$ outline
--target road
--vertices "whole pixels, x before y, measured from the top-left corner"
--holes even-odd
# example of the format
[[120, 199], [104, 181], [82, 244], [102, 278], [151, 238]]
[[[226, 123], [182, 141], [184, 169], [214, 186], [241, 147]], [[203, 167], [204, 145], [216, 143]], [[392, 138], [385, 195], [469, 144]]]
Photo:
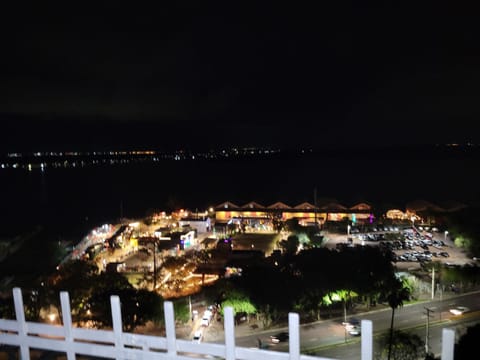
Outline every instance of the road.
[[[453, 297], [444, 300], [430, 301], [409, 305], [399, 308], [395, 311], [395, 316], [394, 325], [395, 329], [411, 332], [418, 335], [425, 341], [426, 336], [427, 314], [426, 308], [430, 309], [429, 330], [429, 339], [430, 351], [437, 355], [441, 354], [441, 340], [443, 328], [455, 328], [458, 336], [467, 324], [480, 323], [480, 293], [479, 291]], [[353, 360], [360, 359], [360, 338], [351, 339], [346, 343], [340, 340], [337, 344], [342, 346], [319, 347], [318, 350], [313, 352], [316, 356], [327, 356], [335, 358], [349, 359]], [[365, 314], [358, 318], [371, 320], [375, 337], [388, 331], [390, 325], [391, 309], [383, 311]], [[460, 316], [454, 316], [447, 310], [456, 305], [460, 305], [467, 306], [472, 311]]]
[[[427, 320], [426, 308], [432, 310], [429, 322], [429, 340], [430, 350], [438, 356], [441, 352], [441, 337], [443, 328], [455, 328], [458, 337], [465, 327], [480, 322], [480, 290], [466, 294], [451, 296], [442, 300], [427, 301], [406, 305], [395, 310], [394, 329], [415, 333], [425, 340]], [[342, 325], [343, 318], [338, 318], [302, 325], [300, 331], [300, 336], [302, 353], [331, 358], [356, 360], [361, 358], [360, 343], [360, 337], [347, 336]], [[287, 351], [289, 343], [271, 344], [268, 337], [285, 329], [277, 329], [266, 331], [243, 331], [237, 326], [236, 333], [236, 344], [243, 347], [252, 347], [257, 346], [259, 338], [270, 350]], [[366, 319], [372, 321], [374, 339], [382, 334], [388, 333], [390, 327], [391, 313], [391, 308], [384, 309], [354, 315], [361, 320]], [[220, 343], [224, 342], [221, 326], [206, 331], [211, 335], [206, 337], [206, 341]], [[468, 307], [470, 311], [460, 316], [454, 316], [447, 310], [456, 305], [462, 305]]]

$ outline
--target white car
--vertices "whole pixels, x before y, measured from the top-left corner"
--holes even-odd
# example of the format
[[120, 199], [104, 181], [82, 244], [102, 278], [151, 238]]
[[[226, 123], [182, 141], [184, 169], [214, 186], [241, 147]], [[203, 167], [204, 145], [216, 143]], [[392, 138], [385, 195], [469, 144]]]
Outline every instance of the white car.
[[201, 320], [201, 326], [203, 326], [208, 327], [210, 323], [210, 319], [206, 317], [203, 317]]
[[203, 332], [201, 330], [197, 330], [194, 334], [192, 341], [197, 342], [195, 343], [200, 343], [202, 341], [203, 337]]
[[464, 313], [469, 311], [469, 308], [462, 306], [457, 306], [455, 307], [450, 309], [449, 312], [456, 316], [464, 314]]
[[201, 321], [201, 326], [209, 326], [212, 318], [212, 312], [208, 310], [206, 310], [203, 315]]
[[361, 334], [361, 326], [359, 325], [354, 325], [348, 329], [348, 333], [353, 336], [360, 336]]
[[348, 331], [349, 331], [355, 328], [360, 328], [361, 323], [359, 319], [355, 318], [351, 318], [349, 321], [345, 322], [342, 323], [346, 329]]

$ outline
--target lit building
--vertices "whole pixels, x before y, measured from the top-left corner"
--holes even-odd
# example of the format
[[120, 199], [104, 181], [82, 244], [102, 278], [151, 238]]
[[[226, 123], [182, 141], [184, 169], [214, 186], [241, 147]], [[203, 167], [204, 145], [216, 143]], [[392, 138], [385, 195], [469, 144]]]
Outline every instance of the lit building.
[[253, 201], [241, 206], [240, 206], [228, 201], [215, 206], [215, 219], [217, 223], [225, 223], [243, 221], [252, 224], [261, 221], [269, 221], [276, 219], [284, 221], [295, 218], [302, 224], [307, 225], [316, 223], [321, 225], [328, 221], [341, 221], [347, 219], [354, 222], [367, 222], [372, 216], [372, 206], [366, 203], [360, 203], [351, 207], [347, 207], [335, 201], [329, 201], [316, 206], [310, 203], [306, 202], [294, 206], [290, 206], [282, 202], [277, 202], [269, 206], [264, 206]]

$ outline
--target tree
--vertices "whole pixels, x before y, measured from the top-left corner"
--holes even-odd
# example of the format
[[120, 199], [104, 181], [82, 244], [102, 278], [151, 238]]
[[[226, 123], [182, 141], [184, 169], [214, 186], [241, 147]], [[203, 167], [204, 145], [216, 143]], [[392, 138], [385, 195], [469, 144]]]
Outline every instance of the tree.
[[50, 303], [59, 305], [59, 293], [63, 291], [69, 292], [70, 304], [74, 321], [82, 319], [88, 309], [88, 303], [94, 288], [98, 285], [97, 278], [99, 269], [93, 261], [74, 260], [68, 262], [61, 266], [57, 272], [51, 278], [51, 284], [52, 292], [55, 296], [50, 299]]
[[317, 233], [314, 233], [309, 237], [310, 241], [310, 247], [317, 248], [321, 247], [323, 245], [324, 241], [324, 236]]
[[172, 256], [168, 256], [166, 257], [165, 257], [161, 266], [161, 269], [163, 269], [169, 272], [174, 272], [181, 268], [181, 267], [185, 265], [186, 261], [185, 257], [179, 256], [181, 257]]
[[182, 288], [186, 285], [186, 281], [184, 279], [177, 277], [171, 277], [170, 279], [164, 282], [163, 286], [170, 291], [174, 293], [179, 293]]
[[289, 235], [291, 236], [288, 236], [287, 240], [282, 240], [278, 243], [283, 250], [286, 255], [292, 255], [296, 254], [300, 242], [298, 236], [294, 235]]
[[96, 279], [95, 291], [91, 295], [88, 301], [87, 309], [91, 311], [91, 319], [97, 326], [104, 327], [112, 327], [110, 296], [112, 295], [119, 295], [124, 294], [123, 297], [127, 294], [131, 294], [130, 290], [134, 288], [122, 274], [114, 272], [106, 272], [98, 275]]
[[60, 309], [59, 302], [59, 294], [56, 292], [49, 286], [47, 281], [41, 277], [35, 287], [31, 289], [23, 289], [22, 294], [24, 303], [25, 311], [25, 316], [27, 320], [36, 321], [42, 321], [42, 310], [49, 308], [53, 305]]
[[395, 310], [399, 307], [403, 306], [404, 301], [409, 300], [411, 296], [411, 292], [410, 288], [406, 285], [402, 279], [397, 278], [393, 278], [390, 283], [386, 285], [386, 299], [388, 303], [392, 310], [391, 322], [390, 329], [390, 337], [388, 355], [388, 360], [390, 360], [391, 356], [393, 342], [394, 332], [394, 318]]
[[212, 255], [212, 250], [204, 249], [202, 249], [197, 251], [194, 250], [192, 256], [192, 260], [197, 266], [200, 265], [204, 265], [211, 261]]
[[333, 302], [338, 301], [342, 301], [343, 305], [344, 315], [344, 321], [346, 321], [347, 303], [353, 297], [355, 297], [359, 295], [350, 290], [337, 290], [335, 291], [330, 293], [325, 296], [324, 295], [323, 303], [327, 304], [331, 304]]
[[[377, 297], [379, 293], [383, 291], [385, 282], [394, 276], [394, 269], [388, 256], [377, 247], [367, 246], [359, 246], [352, 248], [347, 248], [342, 251], [330, 250], [326, 248], [319, 248], [305, 249], [298, 253], [293, 260], [293, 266], [292, 273], [300, 276], [301, 283], [300, 297], [308, 293], [309, 300], [328, 305], [322, 299], [324, 295], [336, 293], [340, 288], [353, 294], [357, 293], [359, 298], [365, 296], [369, 299]], [[319, 298], [315, 301], [311, 296], [316, 294]]]
[[229, 306], [233, 308], [234, 314], [240, 313], [244, 313], [248, 315], [254, 315], [257, 311], [256, 307], [252, 303], [246, 294], [242, 293], [242, 291], [234, 290], [225, 295], [225, 300], [222, 301], [221, 306], [221, 313], [223, 316], [223, 309]]
[[97, 324], [108, 327], [112, 326], [111, 311], [111, 305], [110, 300], [112, 295], [117, 295], [120, 300], [123, 330], [131, 332], [138, 326], [143, 325], [149, 321], [152, 321], [157, 324], [163, 321], [163, 299], [156, 293], [143, 289], [137, 290], [133, 288], [120, 288], [115, 290], [103, 292], [97, 295], [92, 298], [92, 307], [94, 315], [94, 319]]
[[283, 316], [292, 309], [299, 290], [300, 285], [298, 279], [295, 279], [288, 271], [279, 271], [277, 267], [272, 267], [267, 264], [258, 264], [255, 266], [249, 267], [245, 269], [240, 277], [235, 277], [231, 279], [232, 283], [236, 289], [240, 289], [244, 291], [252, 302], [261, 315], [264, 327], [268, 327], [274, 322], [278, 321]]
[[282, 213], [280, 210], [276, 209], [269, 212], [268, 211], [266, 215], [272, 224], [274, 230], [279, 233], [280, 232], [284, 229], [285, 225], [284, 221], [282, 219]]
[[456, 246], [464, 247], [467, 253], [477, 256], [480, 254], [480, 238], [477, 231], [478, 225], [478, 219], [480, 212], [480, 208], [477, 206], [470, 206], [462, 210], [450, 213], [446, 218], [446, 225], [451, 237], [454, 239]]
[[394, 331], [393, 334], [388, 337], [384, 336], [379, 339], [378, 347], [382, 351], [374, 357], [380, 359], [384, 359], [387, 351], [390, 359], [390, 352], [392, 360], [405, 360], [425, 358], [425, 345], [423, 340], [417, 335], [399, 331]]
[[[188, 297], [182, 297], [184, 298], [173, 299], [174, 310], [174, 315], [176, 323], [177, 322], [185, 323], [189, 321], [192, 317], [192, 313], [190, 311], [190, 307], [188, 299]], [[163, 317], [163, 313], [162, 311], [162, 315]]]
[[310, 289], [305, 289], [299, 296], [297, 300], [294, 308], [296, 311], [300, 311], [307, 314], [309, 318], [312, 318], [316, 320], [320, 320], [320, 310], [322, 305], [326, 305], [324, 301], [324, 293], [320, 289], [316, 288], [312, 288]]
[[119, 296], [121, 304], [122, 318], [122, 323], [125, 331], [133, 331], [138, 326], [144, 325], [148, 321], [152, 321], [155, 323], [160, 323], [163, 319], [163, 299], [156, 293], [144, 289], [138, 290], [132, 288], [128, 289], [122, 289], [114, 293]]
[[460, 360], [471, 359], [473, 354], [475, 354], [478, 350], [478, 340], [480, 336], [480, 324], [476, 324], [467, 328], [466, 332], [461, 336], [456, 345], [454, 351], [454, 360]]
[[300, 224], [299, 225], [299, 220], [296, 218], [292, 218], [285, 221], [285, 226], [286, 230], [290, 232], [295, 233], [301, 230], [302, 228]]
[[15, 319], [15, 312], [14, 305], [13, 296], [9, 296], [4, 298], [0, 296], [0, 318], [5, 319]]
[[223, 316], [223, 309], [226, 307], [232, 307], [234, 312], [234, 314], [246, 314], [247, 316], [256, 314], [257, 310], [255, 306], [251, 303], [249, 299], [231, 298], [233, 299], [228, 299], [221, 303], [221, 313]]

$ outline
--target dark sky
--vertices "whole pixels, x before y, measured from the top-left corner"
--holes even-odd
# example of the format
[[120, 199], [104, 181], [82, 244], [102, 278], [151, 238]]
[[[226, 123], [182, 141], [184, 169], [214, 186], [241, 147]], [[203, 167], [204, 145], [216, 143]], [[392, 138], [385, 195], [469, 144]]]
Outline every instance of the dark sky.
[[175, 1], [146, 8], [134, 2], [95, 2], [94, 8], [76, 7], [67, 1], [63, 9], [43, 2], [2, 10], [2, 32], [0, 70], [0, 117], [2, 129], [0, 139], [2, 150], [78, 148], [188, 147], [197, 146], [212, 148], [225, 145], [318, 145], [469, 142], [480, 143], [478, 127], [480, 87], [480, 64], [478, 20], [474, 9], [462, 8], [454, 2], [389, 2], [367, 6], [365, 1], [304, 4], [297, 2], [236, 2]]

